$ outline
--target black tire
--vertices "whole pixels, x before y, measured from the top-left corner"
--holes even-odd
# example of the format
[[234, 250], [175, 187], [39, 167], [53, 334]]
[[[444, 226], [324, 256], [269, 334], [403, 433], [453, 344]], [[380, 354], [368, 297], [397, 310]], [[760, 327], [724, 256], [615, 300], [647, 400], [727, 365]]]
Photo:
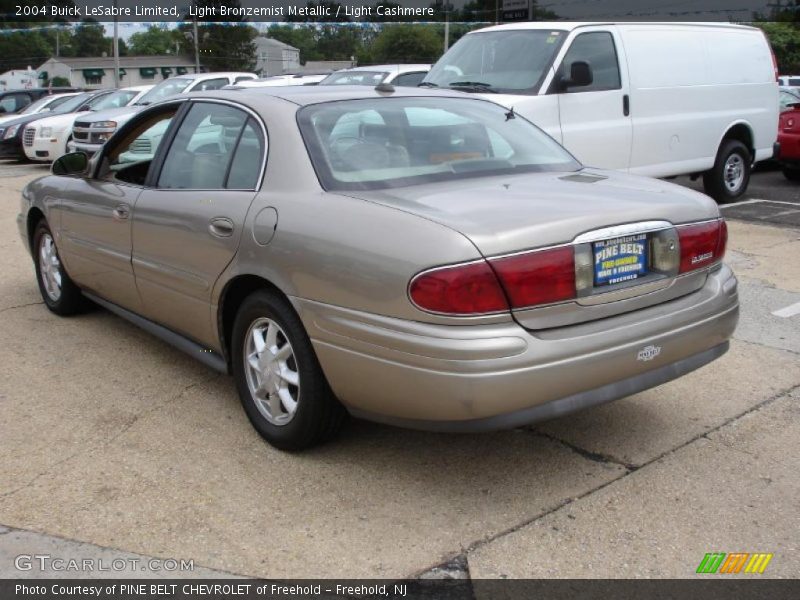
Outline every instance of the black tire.
[[[723, 141], [719, 149], [713, 168], [703, 174], [703, 180], [705, 192], [721, 204], [731, 202], [739, 198], [746, 192], [749, 182], [752, 166], [752, 158], [747, 146], [738, 140], [729, 139]], [[737, 156], [743, 177], [740, 184], [733, 190], [726, 185], [726, 165], [730, 159], [735, 160]]]
[[[67, 316], [81, 312], [85, 309], [87, 302], [81, 291], [68, 275], [60, 259], [53, 235], [43, 218], [36, 226], [33, 237], [32, 251], [39, 290], [45, 304], [50, 311], [61, 316]], [[42, 245], [46, 235], [50, 238], [58, 265], [54, 268], [60, 279], [60, 289], [57, 297], [53, 297], [48, 291], [42, 269]]]
[[[244, 300], [237, 313], [233, 327], [231, 354], [234, 378], [242, 405], [253, 426], [265, 440], [278, 449], [290, 451], [302, 450], [321, 443], [331, 438], [337, 433], [348, 414], [335, 397], [323, 373], [309, 338], [298, 316], [286, 300], [277, 293], [269, 290], [262, 290], [253, 293]], [[271, 422], [260, 409], [248, 382], [248, 370], [245, 364], [245, 347], [251, 327], [268, 318], [279, 326], [281, 343], [289, 343], [293, 351], [292, 364], [297, 373], [299, 384], [295, 389], [296, 410], [288, 422], [281, 424]], [[265, 407], [266, 400], [260, 404]]]
[[782, 171], [785, 178], [790, 181], [796, 182], [800, 181], [800, 168], [784, 167], [783, 166]]

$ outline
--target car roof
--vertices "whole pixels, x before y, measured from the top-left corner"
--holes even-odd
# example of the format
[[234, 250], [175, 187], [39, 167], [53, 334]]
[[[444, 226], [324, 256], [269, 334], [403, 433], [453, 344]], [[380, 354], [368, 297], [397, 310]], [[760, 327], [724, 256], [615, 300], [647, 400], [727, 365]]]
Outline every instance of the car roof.
[[[475, 97], [461, 92], [450, 90], [440, 90], [425, 88], [404, 87], [391, 88], [395, 91], [379, 91], [375, 87], [343, 85], [341, 86], [283, 86], [218, 90], [191, 93], [180, 95], [186, 99], [199, 98], [213, 98], [239, 102], [246, 105], [257, 105], [266, 97], [275, 97], [301, 106], [320, 103], [336, 101], [393, 97], [443, 97], [462, 98]], [[176, 97], [170, 98], [173, 102]]]
[[571, 31], [579, 28], [591, 26], [626, 25], [646, 26], [693, 27], [726, 28], [744, 30], [754, 30], [754, 27], [724, 22], [656, 22], [612, 21], [584, 22], [575, 22], [559, 21], [555, 22], [537, 21], [521, 22], [490, 26], [468, 32], [470, 34], [485, 32], [523, 30], [552, 30]]

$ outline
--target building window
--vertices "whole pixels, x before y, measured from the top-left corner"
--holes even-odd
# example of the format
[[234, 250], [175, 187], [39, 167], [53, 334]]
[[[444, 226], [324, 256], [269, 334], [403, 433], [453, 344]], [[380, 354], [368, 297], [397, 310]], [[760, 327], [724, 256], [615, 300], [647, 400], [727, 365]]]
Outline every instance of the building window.
[[86, 84], [89, 85], [98, 85], [102, 84], [102, 77], [92, 76], [87, 76], [86, 78], [85, 76]]

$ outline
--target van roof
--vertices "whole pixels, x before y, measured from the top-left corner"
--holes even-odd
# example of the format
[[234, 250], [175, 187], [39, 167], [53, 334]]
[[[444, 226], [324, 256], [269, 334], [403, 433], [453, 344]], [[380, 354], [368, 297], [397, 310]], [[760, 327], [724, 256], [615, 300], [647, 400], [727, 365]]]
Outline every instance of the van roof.
[[753, 27], [735, 24], [720, 22], [647, 22], [623, 21], [581, 22], [552, 21], [548, 22], [542, 21], [528, 22], [511, 23], [491, 26], [473, 31], [468, 33], [478, 33], [492, 31], [521, 30], [552, 30], [571, 31], [583, 27], [609, 25], [663, 26], [668, 26], [672, 28], [687, 27], [698, 27], [732, 29], [757, 30]]

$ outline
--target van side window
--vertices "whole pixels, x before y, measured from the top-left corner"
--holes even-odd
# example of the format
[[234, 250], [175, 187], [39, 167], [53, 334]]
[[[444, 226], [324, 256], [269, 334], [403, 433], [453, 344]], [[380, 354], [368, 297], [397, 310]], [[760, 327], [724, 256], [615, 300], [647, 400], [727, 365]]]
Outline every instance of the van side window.
[[570, 88], [567, 92], [572, 93], [621, 89], [621, 82], [619, 64], [612, 35], [607, 32], [587, 32], [579, 35], [575, 38], [565, 56], [559, 71], [560, 77], [569, 77], [571, 64], [577, 61], [583, 61], [588, 63], [592, 70], [593, 78], [592, 85]]

